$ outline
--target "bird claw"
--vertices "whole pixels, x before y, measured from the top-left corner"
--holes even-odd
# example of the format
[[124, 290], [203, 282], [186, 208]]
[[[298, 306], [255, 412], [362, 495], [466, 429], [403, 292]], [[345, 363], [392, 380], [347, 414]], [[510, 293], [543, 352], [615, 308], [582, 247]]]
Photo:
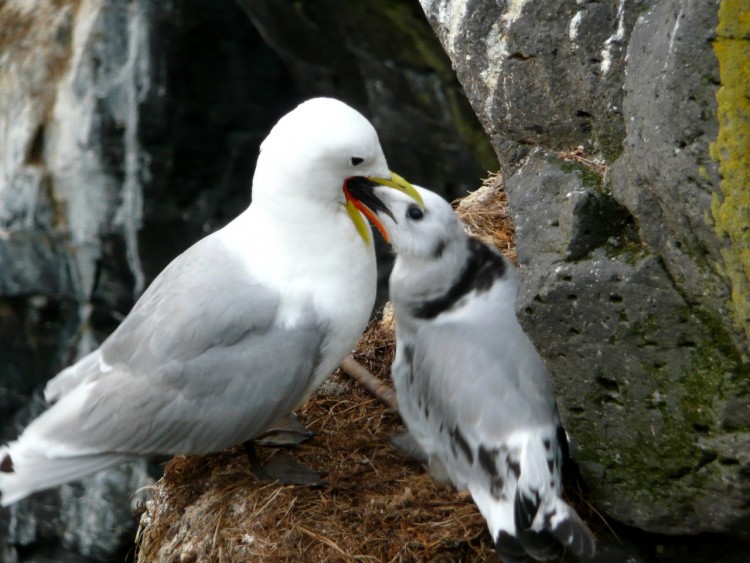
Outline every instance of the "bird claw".
[[283, 484], [289, 484], [316, 487], [321, 487], [325, 485], [326, 481], [322, 479], [323, 473], [314, 470], [298, 461], [291, 454], [282, 451], [276, 453], [266, 460], [261, 467], [262, 471], [265, 475], [262, 479], [272, 481], [277, 481]]
[[313, 470], [295, 459], [290, 453], [283, 451], [277, 451], [265, 460], [261, 461], [256, 451], [253, 440], [244, 444], [245, 451], [253, 474], [258, 480], [287, 484], [320, 487], [326, 484], [322, 477], [323, 473]]

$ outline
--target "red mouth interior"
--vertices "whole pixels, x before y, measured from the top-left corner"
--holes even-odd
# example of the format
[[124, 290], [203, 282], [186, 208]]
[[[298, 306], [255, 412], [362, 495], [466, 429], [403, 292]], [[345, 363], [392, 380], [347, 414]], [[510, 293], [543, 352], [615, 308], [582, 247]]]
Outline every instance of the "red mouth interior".
[[391, 243], [386, 230], [375, 214], [365, 205], [353, 196], [350, 193], [346, 184], [345, 183], [343, 188], [347, 201], [351, 201], [356, 208], [365, 215], [370, 222], [379, 230], [387, 243]]

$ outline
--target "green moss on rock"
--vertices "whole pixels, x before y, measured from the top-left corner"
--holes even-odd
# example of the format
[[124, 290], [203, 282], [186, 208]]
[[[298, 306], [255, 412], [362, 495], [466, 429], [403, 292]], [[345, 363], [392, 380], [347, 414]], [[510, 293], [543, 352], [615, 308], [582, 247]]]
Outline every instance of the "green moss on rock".
[[583, 187], [592, 189], [600, 192], [604, 192], [604, 177], [590, 168], [584, 165], [574, 161], [563, 159], [558, 159], [559, 165], [563, 172], [568, 173], [579, 172]]
[[595, 130], [595, 143], [599, 150], [599, 152], [606, 162], [611, 164], [621, 155], [624, 149], [623, 144], [625, 133], [623, 127], [617, 127], [607, 120], [602, 120], [603, 124]]
[[[681, 319], [687, 327], [684, 334], [674, 333], [678, 350], [684, 350], [683, 366], [675, 372], [674, 362], [661, 365], [640, 364], [644, 374], [643, 383], [632, 387], [627, 382], [621, 383], [621, 407], [632, 413], [630, 427], [625, 431], [592, 427], [576, 429], [578, 441], [587, 445], [579, 457], [586, 479], [595, 489], [599, 486], [608, 490], [610, 499], [614, 488], [618, 502], [633, 505], [664, 502], [678, 507], [686, 518], [695, 511], [696, 505], [704, 495], [719, 488], [723, 478], [721, 466], [715, 461], [721, 452], [706, 451], [702, 441], [722, 434], [720, 409], [726, 398], [747, 395], [750, 391], [750, 365], [743, 362], [721, 320], [711, 313], [697, 310], [686, 303], [671, 319], [649, 316], [634, 324], [631, 330], [638, 336], [644, 348], [658, 346], [665, 340], [664, 332]], [[602, 408], [595, 397], [591, 397], [589, 408]], [[595, 475], [597, 468], [604, 467], [604, 475]], [[586, 467], [595, 468], [587, 475]]]

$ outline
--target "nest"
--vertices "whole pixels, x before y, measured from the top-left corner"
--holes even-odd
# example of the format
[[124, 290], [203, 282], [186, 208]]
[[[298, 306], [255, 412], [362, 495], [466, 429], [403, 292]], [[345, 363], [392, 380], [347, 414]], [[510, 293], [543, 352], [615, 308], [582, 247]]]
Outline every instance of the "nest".
[[[405, 460], [389, 442], [391, 436], [403, 430], [398, 414], [338, 370], [297, 414], [315, 436], [292, 451], [296, 460], [325, 473], [323, 487], [290, 486], [256, 481], [242, 447], [206, 456], [176, 457], [166, 464], [164, 476], [150, 491], [150, 500], [142, 507], [137, 556], [139, 562], [164, 561], [388, 561], [496, 561], [493, 543], [482, 518], [468, 495], [457, 493], [451, 486], [433, 481], [420, 465]], [[513, 234], [504, 193], [499, 189], [499, 178], [493, 176], [485, 187], [461, 201], [456, 209], [472, 234], [493, 243], [513, 260]], [[387, 307], [380, 319], [374, 320], [358, 344], [355, 357], [374, 374], [390, 384], [390, 367], [394, 353], [393, 315]], [[258, 448], [261, 459], [276, 454], [273, 448]]]
[[503, 188], [502, 179], [497, 173], [487, 178], [482, 187], [456, 202], [455, 210], [471, 235], [488, 244], [493, 245], [515, 264], [517, 260], [515, 250], [514, 228], [511, 221], [506, 194]]

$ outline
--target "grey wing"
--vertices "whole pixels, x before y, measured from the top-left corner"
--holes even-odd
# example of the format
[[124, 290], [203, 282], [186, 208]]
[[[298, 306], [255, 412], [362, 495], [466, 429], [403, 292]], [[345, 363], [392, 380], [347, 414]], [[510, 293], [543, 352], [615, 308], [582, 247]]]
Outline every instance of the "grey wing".
[[305, 397], [327, 333], [312, 311], [303, 312], [295, 328], [284, 328], [274, 323], [279, 300], [278, 292], [251, 280], [242, 265], [232, 259], [216, 239], [208, 237], [174, 260], [152, 284], [117, 330], [103, 343], [99, 350], [58, 376], [64, 383], [51, 382], [48, 395], [62, 397], [40, 420], [47, 436], [76, 450], [143, 453], [195, 453], [213, 451], [254, 437], [280, 416], [292, 410]]
[[509, 473], [512, 464], [518, 464], [518, 455], [509, 451], [509, 443], [515, 432], [543, 428], [556, 430], [558, 417], [554, 399], [544, 367], [534, 349], [527, 350], [522, 332], [491, 330], [486, 326], [462, 323], [430, 323], [417, 331], [413, 361], [414, 387], [410, 394], [418, 409], [416, 416], [424, 431], [432, 434], [426, 443], [440, 461], [444, 470], [458, 488], [472, 488], [479, 482], [500, 496], [513, 477]]
[[545, 368], [532, 344], [521, 330], [509, 330], [505, 327], [467, 326], [463, 323], [432, 323], [421, 328], [417, 334], [414, 360], [415, 378], [425, 386], [420, 392], [447, 426], [459, 426], [475, 434], [475, 440], [491, 444], [504, 441], [511, 432], [525, 427], [556, 426], [558, 418], [554, 397]]

